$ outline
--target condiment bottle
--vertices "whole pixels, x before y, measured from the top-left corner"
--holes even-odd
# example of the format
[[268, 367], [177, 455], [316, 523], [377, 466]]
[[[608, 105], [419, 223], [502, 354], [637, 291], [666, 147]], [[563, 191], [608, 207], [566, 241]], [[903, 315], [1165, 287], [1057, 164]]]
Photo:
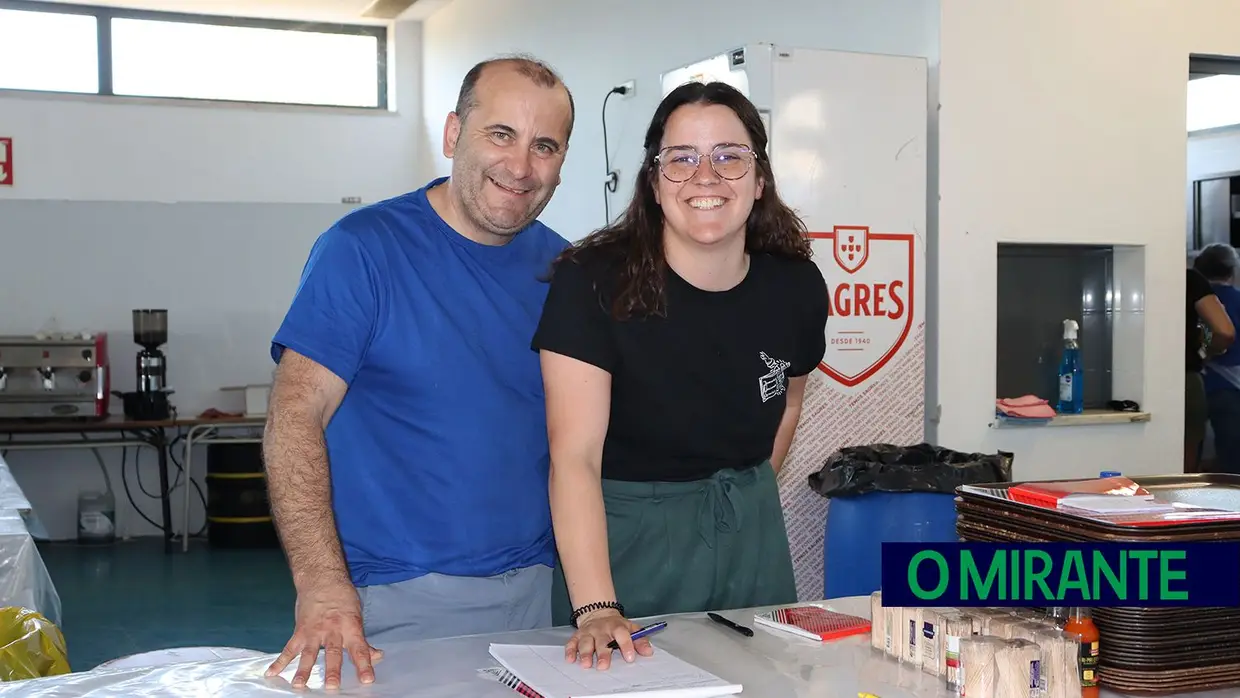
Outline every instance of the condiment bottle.
[[1080, 638], [1080, 649], [1077, 663], [1082, 687], [1081, 698], [1099, 698], [1100, 694], [1097, 676], [1100, 634], [1087, 608], [1075, 607], [1071, 609], [1063, 631]]

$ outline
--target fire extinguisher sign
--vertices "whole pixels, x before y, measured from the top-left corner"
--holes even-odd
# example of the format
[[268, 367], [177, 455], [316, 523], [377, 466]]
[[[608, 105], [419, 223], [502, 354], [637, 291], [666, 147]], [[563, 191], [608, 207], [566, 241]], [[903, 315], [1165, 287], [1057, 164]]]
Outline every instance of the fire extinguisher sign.
[[12, 154], [12, 138], [8, 137], [0, 137], [0, 186], [13, 186]]

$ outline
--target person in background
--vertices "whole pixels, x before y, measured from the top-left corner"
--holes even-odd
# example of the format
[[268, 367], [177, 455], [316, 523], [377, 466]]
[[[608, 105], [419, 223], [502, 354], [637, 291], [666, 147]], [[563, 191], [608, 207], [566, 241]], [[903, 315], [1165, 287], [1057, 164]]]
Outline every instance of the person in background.
[[[1206, 357], [1222, 354], [1235, 340], [1235, 327], [1207, 278], [1191, 267], [1187, 272], [1185, 417], [1184, 472], [1189, 473], [1199, 472], [1201, 446], [1204, 439], [1208, 417], [1208, 408], [1203, 375], [1203, 362]], [[1203, 343], [1201, 326], [1203, 322], [1210, 334], [1209, 342]]]
[[[1213, 431], [1216, 461], [1214, 470], [1240, 475], [1240, 352], [1234, 344], [1206, 361], [1204, 367], [1204, 389], [1207, 401], [1209, 422]], [[1222, 243], [1209, 245], [1201, 251], [1194, 263], [1194, 268], [1210, 282], [1213, 292], [1224, 309], [1233, 328], [1240, 324], [1240, 291], [1234, 286], [1237, 263], [1237, 252], [1232, 246]]]
[[572, 96], [552, 69], [531, 58], [506, 58], [481, 63], [468, 72], [444, 129], [443, 153], [452, 160], [451, 177], [434, 180], [419, 190], [354, 211], [330, 228], [315, 242], [289, 310], [271, 345], [276, 370], [263, 452], [273, 514], [297, 589], [296, 627], [288, 644], [266, 673], [273, 676], [300, 657], [292, 685], [303, 687], [321, 647], [325, 649], [327, 687], [339, 686], [342, 654], [347, 651], [362, 683], [374, 681], [372, 643], [544, 627], [550, 623], [550, 588], [554, 549], [547, 490], [549, 459], [542, 380], [538, 360], [527, 349], [547, 293], [546, 271], [568, 242], [536, 220], [557, 188], [574, 118]]
[[776, 478], [796, 431], [807, 377], [824, 355], [829, 302], [825, 280], [813, 260], [804, 224], [778, 196], [767, 151], [767, 135], [757, 110], [741, 93], [724, 83], [693, 83], [676, 88], [661, 102], [646, 133], [634, 197], [619, 221], [585, 238], [557, 260], [543, 314], [532, 344], [542, 358], [551, 453], [551, 507], [559, 557], [553, 595], [553, 620], [578, 628], [565, 647], [566, 660], [608, 669], [613, 652], [605, 646], [615, 639], [625, 662], [653, 652], [648, 640], [631, 641], [632, 617], [795, 602], [796, 588]]

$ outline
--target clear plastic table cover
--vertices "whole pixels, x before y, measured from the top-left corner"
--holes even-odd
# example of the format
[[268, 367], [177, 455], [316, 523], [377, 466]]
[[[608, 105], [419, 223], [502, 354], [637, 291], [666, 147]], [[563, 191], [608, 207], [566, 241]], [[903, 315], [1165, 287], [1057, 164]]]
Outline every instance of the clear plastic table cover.
[[61, 626], [61, 603], [53, 582], [21, 515], [17, 511], [0, 509], [0, 606], [18, 606], [35, 610], [57, 626]]
[[28, 529], [27, 517], [32, 517], [31, 506], [4, 461], [0, 456], [0, 606], [20, 606], [37, 611], [57, 626], [61, 626], [61, 610], [60, 599]]
[[[0, 696], [117, 698], [226, 696], [236, 698], [316, 694], [384, 698], [511, 698], [519, 694], [479, 675], [479, 670], [496, 665], [488, 653], [489, 643], [559, 644], [569, 636], [568, 628], [473, 636], [387, 646], [384, 659], [376, 666], [376, 683], [361, 687], [346, 660], [341, 690], [328, 692], [322, 688], [322, 659], [312, 676], [308, 691], [295, 691], [288, 682], [295, 670], [291, 667], [279, 677], [265, 680], [262, 673], [275, 655], [249, 659], [234, 659], [115, 670], [101, 670], [0, 685]], [[852, 698], [863, 691], [881, 698], [952, 698], [940, 681], [872, 651], [868, 636], [821, 643], [758, 628], [753, 639], [744, 637], [707, 620], [702, 614], [670, 616], [668, 628], [656, 637], [655, 644], [726, 679], [744, 684], [743, 696], [751, 698]], [[832, 608], [868, 617], [868, 597], [834, 600]], [[726, 617], [752, 625], [753, 610], [725, 612]], [[1193, 694], [1193, 698], [1236, 698], [1235, 690]], [[1118, 694], [1102, 691], [1102, 696], [1113, 698]]]

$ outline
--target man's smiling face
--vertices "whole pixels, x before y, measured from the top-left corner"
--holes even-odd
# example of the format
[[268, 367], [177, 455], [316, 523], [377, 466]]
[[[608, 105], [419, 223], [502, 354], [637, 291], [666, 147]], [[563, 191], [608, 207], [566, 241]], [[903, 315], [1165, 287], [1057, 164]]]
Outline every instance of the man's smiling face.
[[541, 87], [513, 67], [502, 63], [487, 67], [476, 86], [476, 102], [461, 121], [457, 115], [450, 115], [445, 133], [444, 154], [453, 160], [452, 181], [459, 190], [464, 212], [480, 232], [501, 238], [510, 238], [535, 220], [546, 206], [558, 185], [572, 123], [572, 109], [567, 91], [561, 86]]

